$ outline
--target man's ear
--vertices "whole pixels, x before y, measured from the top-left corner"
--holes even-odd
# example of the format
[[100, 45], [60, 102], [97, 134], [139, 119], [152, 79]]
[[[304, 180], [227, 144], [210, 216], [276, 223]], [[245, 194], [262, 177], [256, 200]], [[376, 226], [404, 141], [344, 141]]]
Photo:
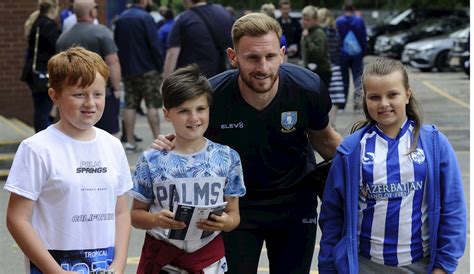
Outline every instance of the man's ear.
[[231, 65], [233, 68], [237, 68], [238, 66], [238, 62], [237, 57], [235, 53], [235, 50], [229, 47], [226, 51]]
[[282, 46], [280, 49], [281, 63], [285, 62], [284, 61], [285, 54], [286, 50], [286, 46]]

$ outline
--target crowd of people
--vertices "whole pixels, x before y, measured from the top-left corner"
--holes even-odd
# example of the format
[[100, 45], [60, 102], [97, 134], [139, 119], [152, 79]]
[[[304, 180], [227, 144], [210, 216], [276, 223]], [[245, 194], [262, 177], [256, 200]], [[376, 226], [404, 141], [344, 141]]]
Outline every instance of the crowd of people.
[[[124, 274], [131, 227], [146, 231], [137, 273], [151, 274], [177, 268], [192, 273], [257, 273], [261, 251], [265, 242], [271, 273], [310, 273], [318, 222], [322, 233], [318, 258], [319, 273], [453, 273], [464, 252], [466, 240], [466, 208], [460, 171], [454, 151], [444, 135], [433, 125], [425, 125], [406, 70], [400, 62], [379, 57], [363, 68], [366, 35], [364, 21], [354, 14], [353, 5], [344, 5], [344, 14], [335, 19], [329, 10], [310, 5], [302, 8], [302, 23], [290, 18], [291, 2], [280, 0], [281, 18], [275, 19], [272, 5], [262, 6], [261, 12], [251, 12], [236, 19], [223, 6], [199, 0], [185, 0], [186, 10], [176, 17], [169, 13], [159, 29], [148, 11], [152, 0], [137, 0], [116, 19], [114, 31], [95, 23], [98, 5], [92, 0], [75, 0], [71, 7], [78, 23], [61, 34], [54, 20], [58, 12], [56, 3], [43, 0], [24, 26], [28, 42], [23, 79], [30, 85], [35, 103], [35, 135], [21, 142], [4, 188], [11, 193], [7, 211], [7, 227], [26, 257], [27, 273], [88, 273], [107, 269]], [[132, 174], [129, 169], [125, 151], [137, 151], [134, 131], [135, 117], [143, 99], [146, 103], [148, 120], [154, 139], [152, 148], [142, 153]], [[336, 112], [346, 107], [350, 68], [354, 83], [354, 110], [363, 111], [365, 119], [355, 123], [351, 134], [344, 138], [334, 129]], [[174, 218], [177, 203], [199, 206], [225, 204], [224, 211], [187, 222]], [[318, 221], [316, 183], [311, 175], [317, 168], [315, 152], [332, 164], [327, 178]], [[170, 231], [193, 229], [209, 232], [200, 238], [189, 240], [169, 239]], [[125, 94], [124, 127], [125, 145], [120, 144], [120, 86], [122, 81]], [[161, 135], [158, 108], [173, 126], [174, 134]], [[60, 114], [56, 122], [48, 119], [54, 104]], [[35, 83], [41, 73], [49, 81], [45, 87]], [[294, 57], [302, 59], [301, 66], [284, 61]], [[133, 198], [132, 208], [128, 209], [127, 194]]]

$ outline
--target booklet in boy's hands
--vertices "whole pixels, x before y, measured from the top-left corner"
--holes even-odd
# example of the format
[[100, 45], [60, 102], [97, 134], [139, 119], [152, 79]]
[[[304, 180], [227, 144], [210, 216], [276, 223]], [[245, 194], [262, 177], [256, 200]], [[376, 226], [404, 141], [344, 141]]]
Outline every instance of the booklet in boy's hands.
[[200, 206], [190, 205], [178, 203], [176, 207], [174, 220], [183, 221], [186, 225], [185, 229], [174, 230], [170, 230], [168, 236], [169, 239], [184, 240], [197, 240], [202, 239], [208, 237], [214, 233], [213, 231], [205, 231], [197, 228], [196, 223], [200, 220], [205, 219], [209, 219], [211, 214], [219, 215], [220, 216], [224, 210], [228, 202], [224, 202], [222, 203], [213, 205], [205, 206], [206, 205]]

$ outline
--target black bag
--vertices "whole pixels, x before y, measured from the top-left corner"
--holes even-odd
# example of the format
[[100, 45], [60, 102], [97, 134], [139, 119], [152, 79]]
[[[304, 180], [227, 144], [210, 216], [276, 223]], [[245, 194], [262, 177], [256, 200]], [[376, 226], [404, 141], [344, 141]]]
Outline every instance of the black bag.
[[313, 170], [308, 175], [307, 174], [305, 179], [312, 185], [315, 187], [315, 191], [318, 196], [322, 202], [322, 200], [323, 196], [327, 178], [329, 173], [330, 168], [332, 164], [332, 159], [331, 159], [323, 161], [317, 164]]
[[32, 85], [32, 89], [33, 93], [42, 92], [48, 92], [49, 85], [49, 81], [48, 74], [37, 71], [33, 71], [32, 75], [33, 77]]
[[32, 89], [33, 93], [42, 92], [48, 92], [49, 84], [49, 80], [48, 73], [39, 71], [36, 69], [38, 45], [40, 28], [38, 26], [36, 30], [34, 53], [32, 65]]

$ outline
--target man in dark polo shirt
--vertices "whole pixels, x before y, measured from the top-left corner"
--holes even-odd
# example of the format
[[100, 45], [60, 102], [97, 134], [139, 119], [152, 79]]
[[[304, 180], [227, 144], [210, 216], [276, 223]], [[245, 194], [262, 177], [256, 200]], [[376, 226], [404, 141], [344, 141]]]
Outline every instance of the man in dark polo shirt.
[[[281, 28], [277, 21], [262, 13], [252, 13], [238, 19], [232, 27], [232, 36], [234, 47], [227, 50], [231, 64], [238, 69], [224, 72], [210, 79], [214, 92], [206, 138], [228, 145], [239, 153], [242, 161], [247, 194], [240, 199], [240, 209], [241, 221], [238, 227], [224, 236], [229, 273], [241, 274], [257, 273], [258, 263], [264, 241], [265, 242], [270, 266], [270, 273], [309, 273], [315, 245], [317, 225], [317, 200], [314, 183], [306, 179], [306, 175], [314, 169], [315, 161], [313, 148], [325, 159], [331, 159], [342, 137], [330, 126], [328, 115], [332, 105], [328, 92], [316, 74], [304, 68], [289, 64], [282, 64], [285, 49], [280, 47]], [[172, 150], [173, 146], [165, 136], [160, 136], [154, 143], [155, 148]]]

